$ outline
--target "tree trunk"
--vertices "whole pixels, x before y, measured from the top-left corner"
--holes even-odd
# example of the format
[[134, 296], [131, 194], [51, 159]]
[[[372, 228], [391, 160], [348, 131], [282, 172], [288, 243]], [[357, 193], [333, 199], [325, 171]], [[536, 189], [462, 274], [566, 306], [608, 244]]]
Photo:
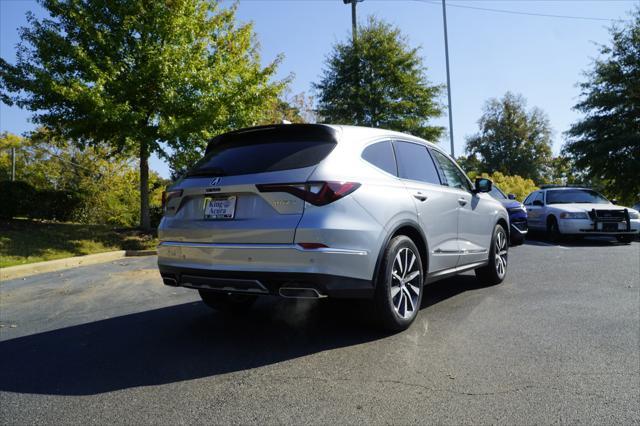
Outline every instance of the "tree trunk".
[[142, 141], [140, 145], [140, 228], [145, 231], [150, 230], [149, 197], [149, 169], [148, 160], [149, 156], [148, 141]]

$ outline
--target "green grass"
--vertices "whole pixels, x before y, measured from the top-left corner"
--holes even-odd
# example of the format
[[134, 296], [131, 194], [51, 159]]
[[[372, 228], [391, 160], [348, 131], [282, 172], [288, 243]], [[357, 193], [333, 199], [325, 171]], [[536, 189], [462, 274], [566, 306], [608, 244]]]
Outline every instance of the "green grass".
[[122, 229], [101, 225], [89, 225], [20, 219], [0, 220], [0, 267], [4, 267], [69, 257], [118, 250], [132, 250], [155, 249], [158, 240], [151, 234], [146, 234], [134, 229]]

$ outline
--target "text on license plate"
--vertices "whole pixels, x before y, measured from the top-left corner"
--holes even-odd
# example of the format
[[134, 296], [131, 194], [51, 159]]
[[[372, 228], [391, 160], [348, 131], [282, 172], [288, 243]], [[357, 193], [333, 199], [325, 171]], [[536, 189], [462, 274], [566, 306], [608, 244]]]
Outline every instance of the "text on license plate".
[[226, 196], [228, 197], [205, 198], [204, 213], [204, 219], [233, 219], [235, 214], [236, 196]]

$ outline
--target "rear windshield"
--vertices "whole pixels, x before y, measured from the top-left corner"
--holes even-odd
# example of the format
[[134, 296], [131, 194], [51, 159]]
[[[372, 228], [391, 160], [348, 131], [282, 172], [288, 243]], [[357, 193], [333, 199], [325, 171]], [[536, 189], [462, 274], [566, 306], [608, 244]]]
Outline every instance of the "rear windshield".
[[311, 140], [299, 141], [267, 141], [263, 142], [254, 140], [247, 142], [238, 141], [224, 142], [217, 145], [210, 146], [206, 155], [188, 172], [186, 176], [219, 176], [240, 175], [287, 170], [312, 166], [317, 164], [325, 158], [336, 145], [334, 141], [315, 141]]

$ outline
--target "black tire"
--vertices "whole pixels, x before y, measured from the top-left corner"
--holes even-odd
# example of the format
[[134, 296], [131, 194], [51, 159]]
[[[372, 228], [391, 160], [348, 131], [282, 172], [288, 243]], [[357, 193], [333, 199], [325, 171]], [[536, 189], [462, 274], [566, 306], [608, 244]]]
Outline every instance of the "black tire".
[[619, 242], [627, 244], [630, 244], [633, 240], [634, 236], [632, 235], [617, 235], [616, 238]]
[[257, 299], [257, 296], [251, 295], [231, 294], [220, 292], [204, 290], [199, 290], [199, 293], [204, 303], [209, 307], [215, 310], [230, 313], [236, 313], [248, 311]]
[[[374, 301], [377, 319], [386, 330], [397, 332], [407, 329], [415, 319], [420, 308], [423, 294], [424, 270], [419, 250], [409, 237], [402, 235], [393, 238], [385, 249], [376, 282]], [[409, 279], [414, 274], [413, 278]]]
[[482, 284], [487, 286], [499, 284], [503, 281], [507, 274], [508, 256], [508, 249], [509, 245], [506, 243], [507, 235], [506, 231], [502, 225], [496, 224], [492, 237], [489, 256], [489, 261], [487, 265], [475, 270], [476, 277]]
[[547, 220], [547, 236], [548, 240], [554, 243], [559, 243], [562, 239], [562, 234], [560, 233], [558, 224], [557, 220], [554, 216], [550, 216]]

